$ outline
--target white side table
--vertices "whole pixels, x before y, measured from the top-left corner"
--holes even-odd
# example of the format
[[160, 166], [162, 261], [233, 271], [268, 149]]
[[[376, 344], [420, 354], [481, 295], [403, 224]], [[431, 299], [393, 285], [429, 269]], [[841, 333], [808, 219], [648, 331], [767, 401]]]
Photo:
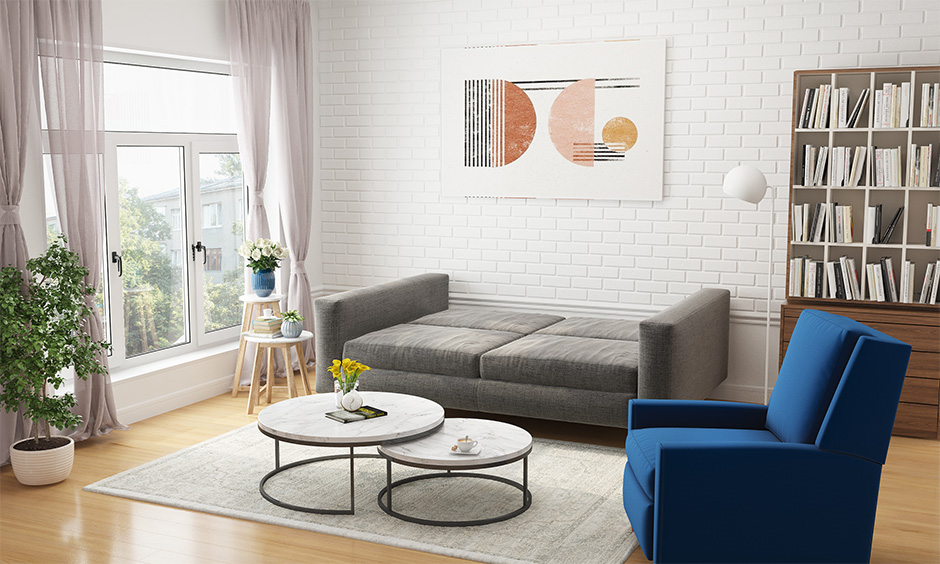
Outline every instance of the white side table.
[[249, 391], [251, 386], [244, 386], [240, 385], [241, 372], [243, 367], [246, 348], [246, 342], [244, 334], [250, 330], [252, 320], [256, 317], [260, 317], [266, 307], [272, 309], [275, 315], [280, 316], [280, 300], [286, 296], [279, 294], [272, 294], [267, 297], [262, 298], [252, 294], [247, 294], [239, 297], [239, 300], [245, 304], [241, 331], [242, 335], [240, 339], [239, 348], [233, 382], [232, 397], [237, 397], [239, 391]]
[[305, 395], [311, 394], [302, 343], [312, 338], [313, 334], [309, 331], [302, 331], [301, 335], [295, 338], [282, 337], [270, 338], [254, 336], [250, 333], [243, 333], [242, 338], [244, 342], [257, 344], [258, 350], [255, 356], [252, 372], [247, 413], [251, 415], [255, 406], [259, 404], [259, 399], [261, 391], [260, 378], [260, 371], [263, 353], [267, 350], [267, 371], [268, 377], [265, 389], [268, 403], [272, 403], [272, 392], [274, 385], [274, 349], [280, 349], [284, 357], [286, 370], [288, 394], [291, 399], [298, 396], [294, 382], [290, 352], [292, 348], [296, 351]]

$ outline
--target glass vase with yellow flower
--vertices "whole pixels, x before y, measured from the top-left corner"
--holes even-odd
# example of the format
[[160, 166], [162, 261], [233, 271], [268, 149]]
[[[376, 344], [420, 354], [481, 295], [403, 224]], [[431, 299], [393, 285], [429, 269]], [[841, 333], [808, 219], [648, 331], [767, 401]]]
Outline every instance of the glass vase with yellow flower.
[[354, 411], [362, 406], [362, 396], [357, 392], [359, 376], [365, 371], [371, 368], [359, 362], [347, 358], [342, 360], [333, 360], [333, 365], [327, 369], [332, 373], [334, 380], [334, 390], [336, 398], [336, 407], [350, 411]]

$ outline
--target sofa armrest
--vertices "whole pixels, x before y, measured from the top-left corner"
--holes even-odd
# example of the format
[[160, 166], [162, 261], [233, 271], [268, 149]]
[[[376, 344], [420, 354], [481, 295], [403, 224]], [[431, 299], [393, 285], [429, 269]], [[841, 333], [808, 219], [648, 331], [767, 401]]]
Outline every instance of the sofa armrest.
[[335, 359], [342, 359], [345, 342], [368, 333], [414, 320], [426, 315], [448, 309], [449, 299], [449, 275], [439, 273], [429, 273], [368, 287], [348, 291], [316, 299], [314, 303], [314, 322], [316, 330], [316, 392], [321, 393], [333, 391], [332, 377], [327, 370]]
[[767, 407], [763, 405], [716, 401], [666, 400], [630, 400], [628, 406], [628, 430], [657, 427], [733, 428], [738, 429], [765, 429]]
[[637, 398], [703, 399], [727, 377], [729, 342], [730, 292], [722, 289], [704, 289], [640, 323], [638, 382]]

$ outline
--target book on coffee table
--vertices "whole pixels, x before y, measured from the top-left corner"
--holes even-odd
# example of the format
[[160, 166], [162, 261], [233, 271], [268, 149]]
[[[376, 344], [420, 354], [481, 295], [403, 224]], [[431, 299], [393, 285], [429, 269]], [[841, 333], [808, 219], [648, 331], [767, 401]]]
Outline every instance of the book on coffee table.
[[325, 413], [326, 417], [340, 422], [345, 423], [364, 420], [387, 415], [387, 412], [370, 406], [364, 406], [353, 412], [343, 410], [339, 410]]

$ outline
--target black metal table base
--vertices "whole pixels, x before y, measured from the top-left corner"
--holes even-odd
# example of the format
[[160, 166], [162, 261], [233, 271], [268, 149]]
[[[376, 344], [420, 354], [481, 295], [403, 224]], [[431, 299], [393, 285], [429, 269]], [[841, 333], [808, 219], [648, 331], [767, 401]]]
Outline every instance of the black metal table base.
[[[391, 471], [392, 461], [387, 459], [387, 485], [378, 494], [378, 506], [388, 514], [399, 519], [418, 524], [445, 527], [459, 527], [485, 525], [507, 520], [522, 514], [532, 505], [532, 495], [527, 486], [528, 479], [527, 456], [523, 461], [523, 480], [522, 484], [504, 477], [485, 474], [451, 471], [418, 475], [391, 482]], [[485, 519], [448, 521], [425, 519], [404, 514], [392, 509], [392, 492], [394, 488], [406, 484], [423, 480], [442, 478], [470, 478], [490, 480], [504, 483], [520, 490], [523, 495], [522, 506], [514, 511], [495, 517]]]
[[[354, 454], [354, 447], [349, 447], [349, 454], [342, 454], [309, 458], [280, 466], [279, 441], [275, 439], [275, 469], [265, 475], [260, 481], [259, 490], [262, 496], [268, 501], [278, 506], [296, 511], [319, 514], [336, 515], [351, 515], [355, 513], [355, 475], [354, 462], [356, 458], [379, 458], [378, 454]], [[287, 470], [303, 465], [330, 460], [346, 459], [350, 460], [349, 509], [328, 509], [299, 506], [276, 499], [265, 490], [266, 483], [273, 477]]]

